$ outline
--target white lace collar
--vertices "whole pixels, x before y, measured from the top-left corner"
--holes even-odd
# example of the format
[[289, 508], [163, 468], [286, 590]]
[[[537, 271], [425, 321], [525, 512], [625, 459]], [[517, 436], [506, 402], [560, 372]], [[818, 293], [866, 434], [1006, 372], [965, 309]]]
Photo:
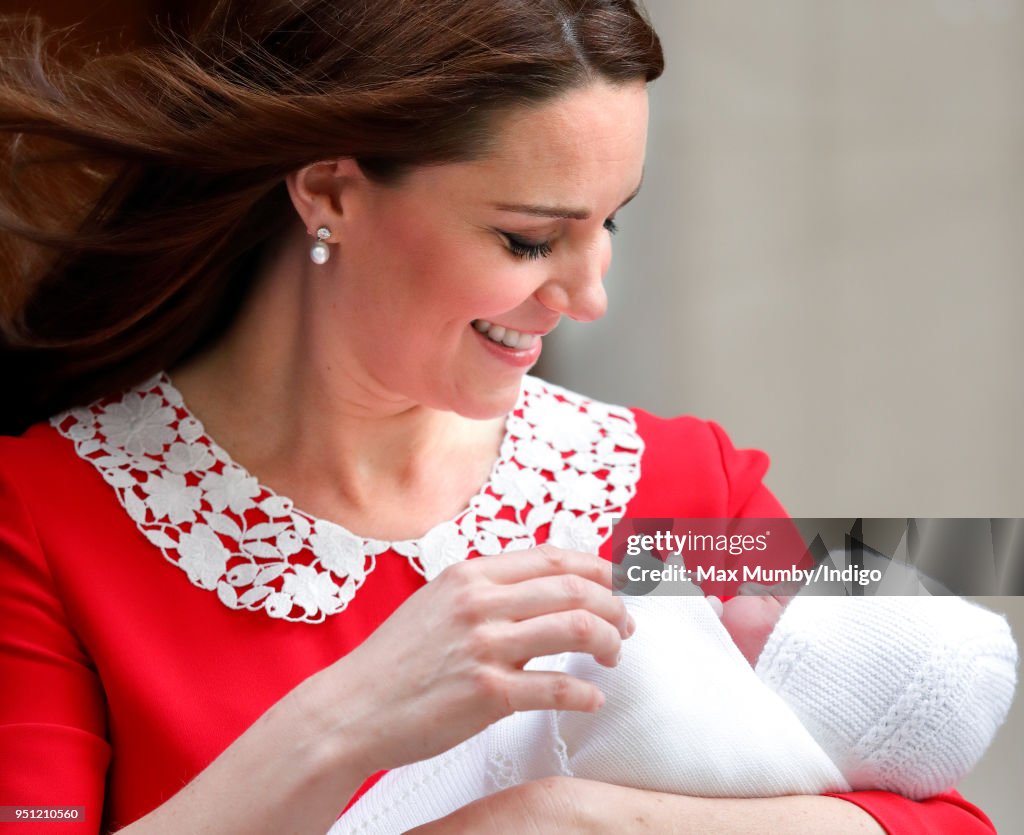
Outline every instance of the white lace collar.
[[486, 483], [457, 518], [438, 524], [419, 539], [391, 542], [357, 536], [337, 524], [305, 514], [288, 499], [263, 486], [208, 436], [166, 374], [160, 373], [123, 394], [56, 415], [50, 421], [102, 475], [145, 537], [197, 587], [216, 592], [222, 603], [233, 609], [263, 610], [272, 618], [315, 623], [345, 609], [385, 551], [402, 556], [429, 582], [446, 567], [475, 554], [486, 555], [529, 548], [545, 540], [557, 546], [596, 553], [636, 491], [643, 445], [630, 410], [594, 401], [526, 375], [517, 403], [508, 418], [500, 454]]

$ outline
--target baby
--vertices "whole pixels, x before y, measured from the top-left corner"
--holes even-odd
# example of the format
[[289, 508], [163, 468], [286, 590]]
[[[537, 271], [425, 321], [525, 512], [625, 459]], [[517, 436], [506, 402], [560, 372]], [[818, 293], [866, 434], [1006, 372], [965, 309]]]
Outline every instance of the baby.
[[957, 597], [795, 597], [784, 609], [772, 598], [734, 598], [722, 609], [698, 593], [682, 597], [624, 597], [638, 627], [624, 644], [619, 666], [607, 669], [579, 652], [534, 659], [525, 668], [563, 671], [596, 683], [607, 699], [599, 713], [532, 711], [513, 714], [439, 756], [390, 771], [333, 826], [329, 834], [401, 832], [446, 815], [471, 801], [516, 784], [553, 775], [575, 776], [643, 789], [713, 797], [748, 797], [878, 788], [922, 799], [954, 786], [978, 761], [1008, 712], [1016, 681], [1017, 650], [1004, 618]]

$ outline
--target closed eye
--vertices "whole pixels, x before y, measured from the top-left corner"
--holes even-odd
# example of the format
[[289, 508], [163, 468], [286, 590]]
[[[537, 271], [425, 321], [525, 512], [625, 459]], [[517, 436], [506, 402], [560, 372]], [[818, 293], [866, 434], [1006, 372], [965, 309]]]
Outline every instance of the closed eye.
[[510, 233], [501, 233], [507, 239], [511, 253], [519, 258], [531, 260], [549, 256], [552, 252], [550, 242], [532, 243]]
[[[532, 260], [547, 257], [552, 253], [551, 243], [547, 241], [535, 243], [526, 240], [512, 233], [501, 232], [508, 242], [510, 251], [517, 257], [526, 260]], [[612, 236], [618, 232], [618, 227], [613, 218], [608, 218], [604, 223], [604, 227]]]

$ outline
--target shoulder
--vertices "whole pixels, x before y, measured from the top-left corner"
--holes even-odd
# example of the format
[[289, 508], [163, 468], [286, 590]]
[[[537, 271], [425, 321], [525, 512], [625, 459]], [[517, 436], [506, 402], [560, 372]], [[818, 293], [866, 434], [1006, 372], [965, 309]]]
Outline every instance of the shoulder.
[[0, 524], [6, 528], [33, 526], [38, 536], [45, 538], [48, 533], [64, 530], [75, 515], [89, 512], [109, 501], [111, 492], [102, 475], [88, 459], [90, 439], [85, 429], [92, 414], [89, 406], [60, 413], [47, 420], [35, 423], [18, 436], [0, 436]]
[[745, 503], [760, 488], [770, 465], [769, 456], [762, 450], [736, 447], [727, 433], [718, 423], [691, 416], [660, 417], [638, 408], [633, 408], [638, 430], [645, 442], [643, 465], [645, 487], [655, 494], [672, 494], [684, 506], [693, 510], [688, 515], [732, 517], [740, 514]]
[[640, 408], [608, 404], [528, 375], [524, 381], [524, 392], [527, 398], [561, 404], [584, 416], [591, 427], [623, 443], [623, 450], [634, 449], [639, 457], [640, 475], [637, 494], [629, 507], [629, 515], [635, 517], [712, 517], [729, 518], [740, 515], [782, 516], [786, 513], [762, 483], [769, 466], [769, 457], [761, 450], [736, 448], [723, 428], [713, 421], [690, 416], [660, 417]]
[[62, 435], [51, 421], [41, 421], [31, 426], [18, 436], [0, 436], [0, 478], [15, 484], [27, 491], [31, 491], [34, 485], [43, 484], [81, 462], [76, 454], [74, 444]]
[[55, 623], [62, 618], [53, 585], [53, 568], [48, 558], [46, 545], [47, 531], [61, 529], [63, 512], [75, 503], [76, 491], [68, 477], [69, 467], [74, 470], [77, 460], [72, 446], [49, 423], [41, 422], [31, 426], [19, 436], [0, 436], [0, 589], [0, 599], [33, 601], [38, 611]]
[[87, 404], [70, 408], [32, 425], [19, 436], [0, 436], [0, 478], [15, 480], [28, 496], [38, 492], [50, 506], [54, 504], [53, 491], [68, 481], [78, 488], [84, 481], [94, 486], [111, 482], [111, 466], [120, 463], [139, 447], [150, 452], [154, 440], [162, 439], [168, 431], [164, 423], [169, 419], [168, 400], [175, 397], [160, 387], [163, 374], [156, 374], [144, 381], [118, 392], [102, 396]]

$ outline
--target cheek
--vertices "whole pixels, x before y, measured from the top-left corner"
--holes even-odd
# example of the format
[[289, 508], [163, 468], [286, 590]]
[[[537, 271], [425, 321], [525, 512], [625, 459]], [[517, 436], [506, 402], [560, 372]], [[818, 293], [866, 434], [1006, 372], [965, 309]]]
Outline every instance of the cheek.
[[400, 301], [419, 309], [460, 308], [472, 303], [475, 295], [487, 282], [480, 265], [482, 248], [477, 241], [468, 240], [442, 225], [406, 222], [392, 225], [388, 232], [391, 239], [386, 246], [390, 254], [386, 256], [390, 278], [385, 282], [393, 291], [401, 294]]
[[364, 332], [403, 327], [411, 337], [436, 310], [455, 285], [453, 263], [457, 251], [440, 233], [424, 223], [413, 223], [406, 220], [382, 218], [363, 234], [357, 233], [359, 241], [346, 264], [347, 275], [342, 278], [349, 286], [343, 289], [344, 305], [357, 312], [355, 325]]
[[485, 237], [451, 246], [438, 246], [428, 251], [424, 249], [416, 267], [418, 283], [411, 291], [418, 299], [419, 307], [434, 309], [437, 313], [436, 319], [465, 323], [478, 318], [496, 317], [520, 307], [532, 296], [538, 285], [538, 276], [543, 267], [539, 265], [515, 262], [501, 246]]
[[450, 226], [407, 211], [396, 210], [380, 214], [377, 221], [360, 238], [359, 253], [353, 253], [352, 272], [359, 279], [361, 300], [352, 303], [360, 308], [375, 310], [374, 322], [362, 321], [358, 326], [363, 330], [404, 328], [407, 334], [406, 344], [422, 341], [413, 334], [430, 332], [434, 341], [445, 323], [464, 325], [474, 319], [500, 316], [523, 305], [537, 289], [546, 266], [543, 261], [519, 261], [513, 258], [497, 237], [477, 229], [453, 230]]
[[422, 277], [437, 275], [449, 255], [447, 242], [443, 233], [426, 222], [418, 223], [397, 219], [380, 225], [374, 232], [372, 250], [367, 255], [376, 266], [375, 272], [389, 274], [391, 284], [407, 284], [413, 291], [422, 281]]

